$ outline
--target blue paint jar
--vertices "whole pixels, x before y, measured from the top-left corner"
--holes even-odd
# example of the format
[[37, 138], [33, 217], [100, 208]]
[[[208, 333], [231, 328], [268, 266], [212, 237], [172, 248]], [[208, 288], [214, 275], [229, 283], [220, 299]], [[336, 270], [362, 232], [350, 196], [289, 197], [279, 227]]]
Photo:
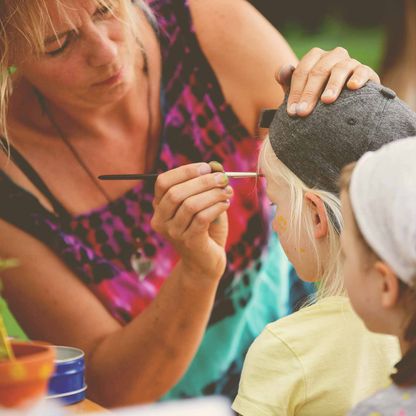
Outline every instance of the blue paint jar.
[[77, 348], [62, 346], [55, 346], [56, 355], [55, 364], [55, 371], [49, 381], [48, 388], [48, 399], [58, 399], [62, 403], [67, 405], [76, 403], [84, 399], [86, 387], [85, 382], [85, 360], [83, 351]]

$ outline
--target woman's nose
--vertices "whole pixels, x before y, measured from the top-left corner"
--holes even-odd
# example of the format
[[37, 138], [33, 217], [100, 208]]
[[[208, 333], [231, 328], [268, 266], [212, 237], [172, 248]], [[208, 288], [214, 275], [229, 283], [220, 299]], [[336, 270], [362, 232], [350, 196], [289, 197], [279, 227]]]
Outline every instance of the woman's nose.
[[91, 31], [89, 33], [87, 45], [87, 57], [89, 65], [96, 67], [104, 66], [112, 64], [116, 60], [117, 56], [117, 45], [109, 36], [105, 28], [96, 27]]

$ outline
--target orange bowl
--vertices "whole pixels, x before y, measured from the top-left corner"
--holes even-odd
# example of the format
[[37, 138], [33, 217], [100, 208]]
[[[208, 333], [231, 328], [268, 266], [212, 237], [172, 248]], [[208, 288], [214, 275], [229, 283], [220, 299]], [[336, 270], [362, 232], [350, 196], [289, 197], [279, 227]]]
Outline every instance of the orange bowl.
[[7, 407], [21, 407], [39, 399], [46, 394], [48, 381], [54, 369], [54, 350], [47, 344], [39, 342], [24, 342], [12, 341], [11, 345], [16, 358], [15, 360], [6, 360], [0, 361], [0, 406]]

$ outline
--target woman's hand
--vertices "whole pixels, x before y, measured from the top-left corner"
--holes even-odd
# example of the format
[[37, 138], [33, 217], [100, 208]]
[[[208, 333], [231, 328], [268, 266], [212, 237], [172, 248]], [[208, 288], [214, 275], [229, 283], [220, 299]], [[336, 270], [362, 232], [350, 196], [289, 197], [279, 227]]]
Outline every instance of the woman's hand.
[[380, 82], [378, 75], [369, 67], [350, 57], [347, 51], [343, 47], [338, 47], [330, 51], [325, 51], [319, 48], [314, 48], [303, 57], [296, 67], [290, 66], [283, 66], [276, 75], [277, 80], [289, 94], [288, 101], [287, 110], [290, 115], [294, 115], [305, 116], [311, 113], [319, 99], [328, 104], [334, 102], [338, 97], [342, 89], [345, 85], [352, 90], [361, 88], [367, 81], [371, 80], [378, 83]]
[[158, 232], [166, 237], [174, 246], [180, 255], [184, 267], [193, 271], [201, 277], [218, 278], [224, 273], [226, 257], [224, 248], [228, 230], [228, 223], [226, 214], [233, 191], [228, 184], [228, 177], [222, 172], [213, 172], [219, 164], [195, 163], [180, 167], [159, 175], [155, 187], [155, 195], [153, 206], [155, 211], [152, 220], [152, 227]]

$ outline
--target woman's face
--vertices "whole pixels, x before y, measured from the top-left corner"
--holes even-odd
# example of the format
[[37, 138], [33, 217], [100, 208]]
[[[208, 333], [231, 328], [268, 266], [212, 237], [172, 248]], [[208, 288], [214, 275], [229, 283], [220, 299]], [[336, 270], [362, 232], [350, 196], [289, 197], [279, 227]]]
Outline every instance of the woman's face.
[[97, 7], [92, 0], [72, 0], [65, 10], [69, 19], [73, 24], [74, 28], [64, 19], [59, 17], [56, 7], [56, 0], [46, 0], [51, 21], [44, 41], [46, 52], [43, 56], [26, 56], [18, 65], [19, 73], [44, 95], [58, 103], [91, 107], [117, 101], [131, 88], [134, 78], [134, 58], [135, 54], [130, 52], [128, 45], [133, 43], [127, 37], [133, 36], [126, 30], [124, 25], [113, 13], [117, 14], [117, 10], [112, 11], [105, 7]]
[[302, 225], [298, 236], [291, 225], [291, 218], [294, 214], [291, 210], [291, 197], [289, 187], [283, 180], [269, 177], [265, 174], [267, 183], [266, 192], [272, 204], [275, 205], [275, 215], [272, 224], [273, 228], [278, 235], [282, 246], [289, 260], [295, 268], [298, 275], [302, 280], [310, 282], [319, 280], [318, 262], [309, 237]]

